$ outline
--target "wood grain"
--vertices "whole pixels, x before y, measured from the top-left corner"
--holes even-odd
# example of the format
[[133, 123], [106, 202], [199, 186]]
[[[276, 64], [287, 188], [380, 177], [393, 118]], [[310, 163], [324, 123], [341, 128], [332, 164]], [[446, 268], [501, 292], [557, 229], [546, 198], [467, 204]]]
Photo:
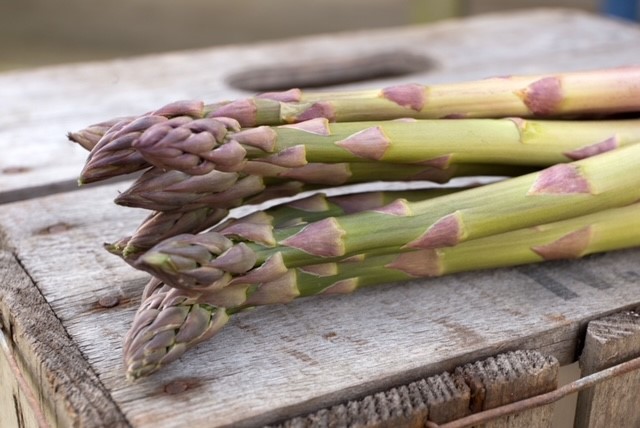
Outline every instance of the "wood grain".
[[30, 409], [29, 402], [21, 390], [4, 353], [0, 352], [0, 385], [3, 385], [0, 389], [0, 422], [1, 420], [4, 428], [39, 428], [35, 416], [35, 412]]
[[[463, 378], [471, 390], [471, 398], [469, 408], [474, 412], [491, 409], [551, 391], [557, 388], [559, 364], [555, 358], [543, 355], [534, 351], [515, 351], [465, 365], [456, 369], [455, 374]], [[495, 420], [481, 426], [485, 428], [522, 428], [533, 427], [542, 428], [551, 426], [553, 411], [553, 405], [547, 405]]]
[[[420, 428], [425, 426], [427, 420], [441, 424], [461, 418], [471, 413], [489, 409], [551, 391], [556, 388], [559, 366], [557, 360], [534, 351], [514, 351], [458, 367], [451, 373], [447, 372], [338, 405], [301, 417], [292, 418], [273, 427], [280, 428], [361, 427], [376, 428], [397, 427]], [[511, 427], [550, 427], [553, 406], [547, 405], [494, 421], [482, 426], [486, 428]]]
[[[577, 345], [587, 321], [640, 303], [638, 249], [608, 254], [570, 263], [550, 263], [531, 269], [505, 269], [382, 286], [351, 295], [303, 299], [285, 306], [266, 307], [236, 315], [220, 334], [153, 377], [132, 385], [124, 381], [120, 344], [137, 306], [146, 278], [100, 248], [102, 243], [130, 232], [146, 213], [114, 206], [111, 202], [125, 182], [6, 204], [0, 207], [0, 247], [18, 261], [31, 278], [14, 291], [14, 275], [0, 287], [0, 302], [21, 302], [1, 306], [3, 315], [43, 336], [30, 336], [29, 349], [43, 350], [24, 360], [37, 365], [29, 370], [44, 397], [58, 397], [77, 407], [47, 410], [59, 420], [86, 417], [88, 426], [110, 420], [135, 426], [252, 426], [268, 424], [442, 372], [491, 355], [520, 348], [535, 349], [565, 364], [574, 361]], [[294, 64], [290, 52], [297, 52], [295, 60], [307, 64], [327, 59], [401, 50], [430, 57], [438, 67], [429, 73], [351, 85], [372, 86], [410, 80], [444, 82], [492, 75], [595, 68], [635, 63], [640, 32], [637, 28], [575, 12], [541, 11], [491, 16], [424, 27], [310, 38], [287, 42], [169, 54], [135, 59], [52, 68], [0, 75], [0, 171], [0, 195], [5, 201], [68, 188], [59, 184], [76, 177], [85, 154], [64, 141], [64, 132], [115, 115], [141, 112], [175, 99], [201, 97], [211, 100], [242, 95], [224, 82], [233, 73], [277, 63]], [[115, 297], [120, 304], [106, 309], [98, 303], [102, 297]], [[564, 275], [567, 269], [599, 278], [598, 283], [576, 275]]]
[[[236, 316], [215, 339], [202, 345], [162, 372], [131, 386], [124, 381], [121, 359], [121, 341], [135, 310], [145, 277], [101, 249], [99, 243], [125, 233], [145, 213], [113, 206], [109, 200], [116, 194], [117, 184], [6, 205], [0, 209], [0, 223], [5, 231], [4, 246], [12, 249], [30, 274], [73, 340], [132, 425], [140, 427], [151, 426], [162, 420], [166, 426], [182, 426], [176, 405], [188, 412], [190, 424], [205, 424], [215, 417], [216, 425], [251, 426], [281, 420], [290, 414], [299, 414], [447, 370], [468, 362], [511, 349], [528, 348], [555, 356], [563, 365], [573, 361], [581, 328], [586, 321], [631, 304], [640, 304], [640, 292], [635, 285], [640, 274], [637, 263], [638, 250], [617, 252], [576, 261], [577, 266], [601, 277], [611, 288], [596, 287], [563, 275], [563, 264], [547, 263], [539, 268], [577, 296], [569, 299], [514, 268], [460, 275], [427, 281], [412, 281], [399, 286], [391, 284], [345, 296], [302, 299], [291, 304], [261, 308]], [[120, 304], [112, 308], [101, 308], [97, 302], [108, 294], [117, 297]], [[24, 212], [38, 212], [38, 216], [25, 216]]]
[[[122, 414], [76, 346], [70, 342], [67, 333], [41, 294], [13, 256], [5, 251], [0, 251], [0, 282], [2, 289], [0, 296], [0, 312], [3, 332], [10, 340], [10, 348], [31, 389], [38, 392], [37, 396], [41, 411], [50, 425], [56, 427], [81, 426], [85, 427], [106, 426], [129, 426]], [[8, 384], [2, 383], [2, 394], [6, 395], [8, 391], [15, 391], [3, 403], [3, 413], [8, 416], [12, 412], [5, 407], [14, 406], [13, 416], [5, 421], [15, 420], [18, 426], [37, 427], [28, 403], [24, 398], [25, 391], [18, 392], [15, 387], [6, 388], [16, 380], [11, 380]], [[2, 378], [12, 371], [5, 372], [6, 358], [2, 357]]]
[[[640, 371], [636, 371], [604, 382], [579, 394], [576, 415], [576, 428], [600, 428], [611, 427], [630, 428], [640, 426], [640, 409], [636, 392], [640, 387]], [[635, 309], [614, 314], [590, 322], [587, 329], [584, 349], [580, 359], [581, 375], [585, 376], [640, 356], [640, 309]]]
[[420, 428], [425, 426], [427, 419], [439, 424], [469, 415], [470, 389], [460, 376], [453, 376], [447, 372], [440, 374], [358, 399], [317, 411], [311, 414], [294, 418], [273, 426], [273, 428], [304, 428], [329, 427], [365, 427], [376, 428], [397, 427]]
[[[404, 54], [430, 62], [433, 66], [423, 71], [400, 77], [368, 79], [339, 87], [378, 87], [401, 81], [435, 83], [488, 77], [494, 75], [579, 70], [637, 63], [635, 52], [640, 35], [638, 28], [599, 18], [576, 11], [540, 10], [515, 13], [489, 15], [463, 21], [447, 21], [429, 26], [309, 37], [296, 40], [171, 53], [135, 58], [83, 64], [76, 64], [0, 74], [0, 171], [0, 203], [63, 190], [72, 190], [87, 153], [66, 140], [66, 133], [112, 117], [142, 113], [178, 99], [202, 99], [214, 101], [248, 95], [228, 84], [237, 76], [253, 69], [255, 81], [260, 82], [265, 74], [256, 71], [269, 70], [279, 78], [281, 83], [302, 75], [315, 76], [318, 64], [333, 63], [336, 70], [348, 68], [355, 58], [368, 58], [369, 62]], [[367, 68], [362, 68], [365, 79]]]

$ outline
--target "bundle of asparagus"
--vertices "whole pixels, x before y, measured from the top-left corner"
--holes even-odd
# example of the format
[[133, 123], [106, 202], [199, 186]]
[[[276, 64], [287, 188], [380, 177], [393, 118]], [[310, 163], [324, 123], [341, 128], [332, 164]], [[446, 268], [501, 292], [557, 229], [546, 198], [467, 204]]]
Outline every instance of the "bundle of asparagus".
[[[502, 78], [440, 86], [401, 85], [376, 91], [325, 93], [304, 93], [300, 90], [263, 94], [251, 99], [207, 105], [194, 101], [180, 101], [141, 116], [116, 119], [93, 125], [68, 137], [91, 151], [79, 182], [86, 183], [143, 170], [142, 175], [115, 200], [122, 205], [155, 210], [132, 235], [106, 245], [108, 250], [153, 275], [124, 346], [128, 375], [133, 379], [153, 372], [222, 327], [230, 315], [252, 306], [287, 302], [296, 297], [350, 291], [362, 286], [463, 271], [580, 256], [640, 244], [640, 236], [621, 231], [635, 229], [640, 197], [640, 119], [612, 119], [608, 116], [640, 112], [640, 67], [556, 75]], [[361, 182], [426, 180], [442, 184], [455, 177], [482, 175], [515, 177], [477, 188], [360, 194], [329, 199], [321, 194], [237, 219], [222, 221], [232, 208], [309, 191]]]
[[365, 253], [335, 262], [314, 264], [282, 270], [280, 276], [265, 282], [239, 282], [219, 290], [190, 291], [171, 287], [154, 278], [148, 283], [143, 296], [143, 300], [125, 340], [124, 352], [127, 375], [132, 380], [145, 376], [174, 361], [190, 348], [212, 337], [222, 328], [233, 314], [253, 306], [286, 303], [296, 298], [321, 294], [348, 293], [362, 287], [426, 277], [431, 277], [472, 270], [502, 267], [548, 260], [580, 257], [594, 253], [626, 248], [640, 245], [640, 202], [624, 207], [610, 209], [553, 223], [526, 228], [473, 240], [451, 247], [421, 250], [379, 256]]

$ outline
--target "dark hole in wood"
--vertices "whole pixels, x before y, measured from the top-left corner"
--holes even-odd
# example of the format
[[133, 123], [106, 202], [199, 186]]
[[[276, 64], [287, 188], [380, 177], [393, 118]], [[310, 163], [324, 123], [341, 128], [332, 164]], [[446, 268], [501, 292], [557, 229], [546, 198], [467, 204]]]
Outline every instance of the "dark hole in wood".
[[336, 58], [313, 62], [307, 62], [301, 65], [285, 65], [257, 68], [237, 73], [228, 77], [226, 82], [233, 88], [254, 92], [267, 92], [285, 90], [293, 88], [315, 88], [380, 79], [404, 76], [431, 70], [436, 67], [435, 61], [429, 58], [406, 52], [384, 52], [379, 54], [350, 58]]

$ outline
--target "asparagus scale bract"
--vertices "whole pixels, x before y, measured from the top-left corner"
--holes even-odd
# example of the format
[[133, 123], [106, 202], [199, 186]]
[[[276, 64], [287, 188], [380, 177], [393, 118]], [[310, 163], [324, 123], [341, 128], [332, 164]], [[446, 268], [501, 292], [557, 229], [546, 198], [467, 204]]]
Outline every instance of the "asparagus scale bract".
[[318, 259], [332, 261], [364, 253], [383, 253], [453, 246], [465, 241], [543, 223], [561, 220], [600, 210], [629, 204], [640, 200], [640, 175], [637, 168], [640, 163], [640, 145], [632, 145], [576, 162], [556, 165], [539, 172], [421, 202], [412, 203], [400, 200], [378, 210], [337, 217], [330, 217], [306, 225], [277, 230], [265, 241], [263, 236], [257, 241], [250, 231], [232, 241], [216, 232], [193, 235], [180, 235], [161, 242], [138, 259], [136, 266], [151, 273], [171, 285], [179, 288], [196, 289], [221, 288], [233, 281], [242, 283], [244, 275], [269, 277], [271, 271], [317, 263]]
[[241, 283], [216, 291], [202, 292], [183, 290], [164, 285], [154, 278], [147, 288], [145, 298], [127, 335], [124, 352], [128, 378], [133, 380], [147, 375], [176, 359], [190, 348], [216, 334], [234, 313], [252, 306], [286, 303], [295, 298], [320, 294], [348, 293], [362, 287], [397, 281], [404, 281], [421, 277], [431, 277], [472, 270], [511, 266], [548, 260], [580, 258], [589, 254], [626, 248], [640, 245], [640, 203], [619, 207], [557, 222], [508, 232], [465, 242], [453, 247], [423, 250], [369, 257], [365, 254], [345, 261], [312, 265], [289, 269], [271, 281], [253, 284]]

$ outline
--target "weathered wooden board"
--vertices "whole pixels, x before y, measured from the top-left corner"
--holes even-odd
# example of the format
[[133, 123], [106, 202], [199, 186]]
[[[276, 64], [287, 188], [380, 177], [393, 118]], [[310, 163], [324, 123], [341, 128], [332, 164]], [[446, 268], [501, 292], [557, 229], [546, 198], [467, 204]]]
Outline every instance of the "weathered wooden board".
[[488, 77], [493, 75], [577, 70], [631, 64], [639, 61], [636, 54], [640, 32], [638, 28], [573, 11], [543, 10], [485, 16], [463, 21], [449, 21], [431, 26], [312, 37], [291, 41], [173, 53], [132, 59], [63, 66], [0, 74], [0, 189], [0, 202], [22, 199], [62, 189], [72, 189], [86, 153], [66, 140], [65, 133], [112, 117], [146, 112], [176, 99], [196, 98], [214, 101], [248, 94], [231, 86], [230, 80], [256, 91], [259, 87], [336, 84], [336, 77], [354, 80], [371, 78], [372, 70], [403, 72], [416, 71], [402, 77], [370, 79], [347, 86], [373, 87], [401, 81], [439, 82]]
[[[279, 424], [278, 428], [346, 427], [392, 428], [399, 427], [423, 428], [427, 421], [442, 424], [467, 416], [473, 411], [487, 410], [553, 390], [558, 386], [558, 361], [551, 357], [545, 356], [536, 351], [514, 351], [458, 367], [452, 373], [446, 372], [342, 404], [301, 417], [292, 418]], [[547, 405], [496, 420], [484, 425], [483, 428], [527, 428], [532, 427], [541, 428], [551, 426], [552, 405]]]
[[[576, 428], [636, 427], [640, 425], [640, 410], [638, 397], [636, 392], [640, 387], [640, 371], [635, 371], [625, 375], [606, 381], [601, 384], [580, 393], [578, 400], [576, 416]], [[590, 322], [587, 329], [584, 350], [580, 358], [582, 377], [640, 356], [640, 310], [636, 309], [618, 313]]]
[[[67, 193], [6, 205], [0, 209], [0, 221], [4, 230], [4, 245], [16, 255], [120, 409], [134, 426], [150, 426], [161, 420], [167, 426], [180, 426], [184, 421], [174, 410], [177, 405], [189, 415], [189, 421], [195, 424], [216, 421], [218, 425], [266, 423], [300, 413], [448, 369], [469, 361], [510, 349], [527, 348], [556, 356], [563, 365], [574, 360], [579, 332], [587, 320], [640, 301], [638, 250], [607, 254], [580, 261], [469, 274], [369, 289], [349, 296], [303, 299], [288, 305], [261, 308], [236, 316], [216, 339], [204, 344], [158, 375], [132, 386], [124, 382], [120, 343], [136, 307], [144, 277], [101, 249], [99, 243], [126, 233], [143, 213], [111, 205], [117, 186], [106, 186], [96, 189]], [[97, 301], [107, 295], [116, 295], [122, 304], [112, 308], [101, 308]], [[166, 393], [182, 386], [185, 390], [176, 394]]]
[[[562, 365], [574, 361], [579, 335], [588, 320], [640, 303], [639, 250], [607, 254], [582, 261], [460, 275], [442, 279], [383, 286], [347, 296], [315, 298], [238, 314], [216, 339], [204, 344], [159, 374], [132, 386], [124, 381], [120, 346], [146, 278], [100, 248], [102, 242], [130, 232], [145, 213], [113, 206], [110, 202], [124, 183], [11, 203], [0, 207], [0, 248], [12, 255], [1, 266], [3, 272], [18, 263], [30, 277], [29, 293], [43, 297], [42, 313], [19, 312], [12, 303], [26, 293], [0, 284], [0, 310], [25, 325], [41, 318], [52, 320], [66, 334], [52, 337], [40, 331], [54, 328], [47, 323], [24, 330], [16, 342], [30, 345], [17, 348], [44, 401], [72, 396], [83, 411], [68, 418], [87, 426], [101, 426], [107, 416], [118, 425], [149, 426], [247, 426], [271, 423], [453, 368], [461, 364], [508, 350], [525, 348], [556, 356]], [[66, 66], [0, 76], [0, 171], [0, 201], [23, 199], [69, 186], [81, 166], [84, 154], [61, 139], [64, 132], [113, 115], [140, 112], [177, 98], [203, 97], [211, 100], [240, 94], [225, 83], [223, 78], [247, 68], [293, 62], [290, 52], [295, 49], [296, 60], [311, 64], [332, 58], [400, 51], [430, 56], [437, 66], [430, 72], [413, 75], [402, 80], [451, 81], [497, 74], [583, 69], [635, 63], [640, 35], [638, 28], [573, 12], [545, 11], [492, 16], [420, 28], [320, 37], [247, 48], [236, 47], [75, 66]], [[82, 365], [43, 366], [44, 353], [32, 352], [38, 342], [54, 340], [63, 361], [83, 361]], [[92, 379], [95, 390], [56, 388], [56, 376]], [[117, 296], [120, 305], [106, 309], [97, 302], [104, 296]], [[71, 405], [60, 412], [77, 410]], [[97, 418], [90, 409], [102, 412]]]
[[[8, 418], [0, 420], [0, 426], [38, 427], [38, 413], [53, 426], [74, 426], [76, 421], [100, 421], [106, 425], [115, 426], [125, 424], [124, 417], [77, 347], [70, 342], [68, 334], [43, 296], [15, 257], [6, 251], [0, 251], [0, 324], [16, 366], [12, 370], [6, 357], [0, 356], [2, 368], [0, 378], [9, 377], [10, 383], [0, 383], [1, 396], [11, 394], [7, 399], [0, 402], [0, 414]], [[27, 398], [28, 393], [32, 395], [40, 409], [35, 410]], [[11, 371], [18, 371], [26, 385], [19, 385], [16, 381], [17, 376]], [[15, 421], [18, 425], [13, 425], [10, 421]], [[9, 388], [15, 382], [15, 387]]]

